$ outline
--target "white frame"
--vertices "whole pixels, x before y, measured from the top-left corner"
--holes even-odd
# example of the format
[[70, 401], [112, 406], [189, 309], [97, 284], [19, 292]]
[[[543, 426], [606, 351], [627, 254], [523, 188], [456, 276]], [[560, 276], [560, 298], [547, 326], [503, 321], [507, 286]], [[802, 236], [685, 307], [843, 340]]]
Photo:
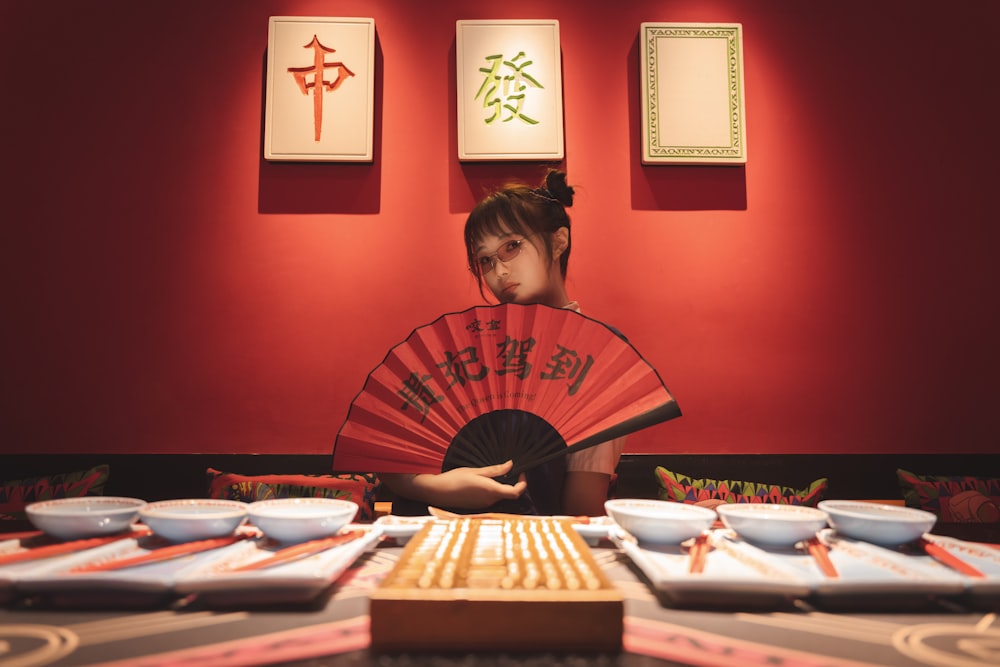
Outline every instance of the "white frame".
[[742, 25], [737, 23], [642, 23], [640, 35], [642, 86], [642, 162], [649, 164], [665, 163], [684, 164], [746, 164], [747, 158], [746, 146], [742, 38]]
[[[264, 159], [278, 161], [306, 161], [367, 162], [373, 161], [375, 24], [372, 18], [273, 16], [269, 20], [265, 106]], [[311, 68], [319, 57], [324, 65], [342, 64], [343, 68], [325, 68], [326, 82], [337, 87], [323, 92], [317, 101], [311, 75], [307, 72], [293, 72], [292, 68]], [[314, 35], [321, 48], [311, 46]]]
[[[460, 160], [561, 160], [564, 156], [563, 111], [559, 25], [558, 20], [457, 20], [456, 25], [456, 59], [458, 153]], [[493, 62], [506, 67], [505, 81], [521, 71], [519, 66], [522, 62], [531, 80], [517, 79], [523, 100], [506, 97], [507, 108], [495, 95], [497, 102], [491, 109], [483, 89], [492, 71], [480, 69]], [[514, 62], [523, 51], [525, 60]]]

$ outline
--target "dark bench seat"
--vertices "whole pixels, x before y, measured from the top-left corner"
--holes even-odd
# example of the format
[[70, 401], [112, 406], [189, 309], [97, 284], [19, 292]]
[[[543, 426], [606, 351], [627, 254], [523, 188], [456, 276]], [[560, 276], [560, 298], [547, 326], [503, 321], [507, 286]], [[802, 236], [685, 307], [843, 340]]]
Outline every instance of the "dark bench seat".
[[[900, 502], [902, 497], [896, 475], [897, 467], [927, 475], [973, 475], [983, 477], [1000, 477], [1000, 455], [974, 454], [628, 454], [623, 456], [617, 471], [616, 496], [656, 498], [658, 491], [654, 470], [659, 465], [693, 478], [743, 480], [803, 488], [819, 478], [828, 478], [826, 497]], [[88, 469], [99, 464], [109, 464], [110, 474], [104, 489], [104, 494], [139, 497], [149, 501], [190, 497], [205, 497], [208, 487], [207, 468], [248, 475], [279, 474], [330, 474], [330, 456], [313, 454], [96, 454], [0, 454], [0, 481]], [[999, 525], [991, 528], [957, 529], [949, 533], [976, 530], [997, 536]], [[393, 499], [384, 487], [376, 499], [388, 503]]]

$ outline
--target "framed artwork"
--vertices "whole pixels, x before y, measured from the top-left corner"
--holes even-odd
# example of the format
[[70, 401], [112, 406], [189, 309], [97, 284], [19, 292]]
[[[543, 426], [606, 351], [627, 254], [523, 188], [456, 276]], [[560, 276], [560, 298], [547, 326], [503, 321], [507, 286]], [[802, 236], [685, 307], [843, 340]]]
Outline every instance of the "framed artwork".
[[274, 16], [269, 18], [265, 105], [264, 156], [266, 160], [361, 162], [373, 160], [375, 27], [373, 18]]
[[561, 68], [559, 26], [557, 20], [459, 20], [456, 24], [458, 149], [460, 160], [558, 160], [564, 157]]
[[743, 61], [741, 24], [677, 23], [642, 23], [640, 36], [642, 83], [642, 163], [709, 164], [746, 164]]

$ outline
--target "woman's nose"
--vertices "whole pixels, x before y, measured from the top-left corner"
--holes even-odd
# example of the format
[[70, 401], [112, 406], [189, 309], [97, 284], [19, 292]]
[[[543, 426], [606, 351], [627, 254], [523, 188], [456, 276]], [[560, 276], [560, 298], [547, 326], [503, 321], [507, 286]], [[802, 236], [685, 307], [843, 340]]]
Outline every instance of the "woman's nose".
[[494, 261], [494, 272], [499, 276], [504, 276], [509, 274], [509, 268], [507, 264], [498, 257]]

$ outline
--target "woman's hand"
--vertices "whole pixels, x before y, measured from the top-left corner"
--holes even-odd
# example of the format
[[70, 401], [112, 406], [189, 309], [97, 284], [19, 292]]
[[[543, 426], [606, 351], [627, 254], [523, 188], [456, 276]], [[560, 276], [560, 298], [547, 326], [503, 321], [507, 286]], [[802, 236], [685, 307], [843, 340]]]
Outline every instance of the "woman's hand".
[[399, 474], [381, 474], [380, 478], [397, 494], [434, 506], [449, 507], [459, 509], [484, 509], [502, 500], [516, 499], [522, 495], [528, 486], [523, 476], [513, 485], [501, 483], [492, 478], [507, 474], [513, 467], [512, 460], [505, 463], [477, 468], [457, 468], [438, 474], [403, 475]]

